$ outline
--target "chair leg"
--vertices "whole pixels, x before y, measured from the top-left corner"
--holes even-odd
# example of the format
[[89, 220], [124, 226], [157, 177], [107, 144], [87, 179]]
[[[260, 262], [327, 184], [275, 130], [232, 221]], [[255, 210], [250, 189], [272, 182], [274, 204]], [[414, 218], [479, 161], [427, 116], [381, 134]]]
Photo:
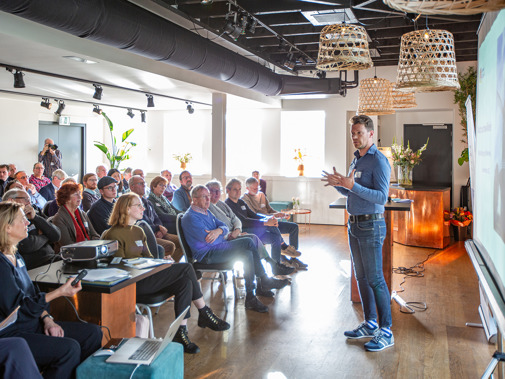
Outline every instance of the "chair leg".
[[221, 281], [223, 288], [223, 293], [224, 301], [225, 311], [228, 312], [227, 297], [226, 289], [226, 285], [225, 274], [222, 272], [219, 273]]

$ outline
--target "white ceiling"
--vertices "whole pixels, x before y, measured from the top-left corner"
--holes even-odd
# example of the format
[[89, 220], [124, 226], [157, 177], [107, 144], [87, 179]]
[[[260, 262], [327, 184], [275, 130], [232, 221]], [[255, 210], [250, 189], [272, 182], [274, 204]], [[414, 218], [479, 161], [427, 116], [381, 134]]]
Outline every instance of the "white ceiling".
[[[0, 11], [0, 63], [106, 84], [133, 89], [149, 93], [166, 95], [208, 105], [194, 104], [195, 109], [209, 109], [212, 102], [212, 92], [228, 93], [228, 106], [239, 107], [280, 107], [280, 100], [265, 96], [227, 83], [114, 48], [67, 34]], [[13, 75], [1, 67], [0, 74], [0, 90], [49, 97], [53, 102], [55, 98], [72, 99], [100, 104], [104, 108], [109, 104], [136, 109], [161, 110], [184, 109], [186, 105], [184, 101], [173, 100], [154, 95], [155, 108], [147, 108], [146, 94], [110, 87], [103, 85], [102, 101], [98, 101], [92, 98], [94, 89], [91, 83], [85, 83], [26, 72], [24, 78], [26, 89], [13, 89]], [[99, 62], [95, 64], [86, 64], [64, 58], [64, 56], [75, 56]]]

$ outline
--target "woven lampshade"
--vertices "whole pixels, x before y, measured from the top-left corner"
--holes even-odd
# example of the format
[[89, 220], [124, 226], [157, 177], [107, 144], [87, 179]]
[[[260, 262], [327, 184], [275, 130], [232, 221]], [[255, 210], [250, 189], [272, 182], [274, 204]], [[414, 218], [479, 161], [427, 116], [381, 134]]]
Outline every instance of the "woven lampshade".
[[395, 112], [392, 106], [392, 83], [385, 79], [373, 77], [375, 78], [364, 79], [360, 81], [359, 88], [358, 110], [356, 114], [375, 115], [379, 115], [394, 114]]
[[505, 8], [505, 0], [383, 0], [386, 5], [397, 10], [407, 13], [429, 15], [433, 15], [437, 14], [442, 15], [471, 15], [486, 12], [494, 11]]
[[415, 96], [415, 92], [404, 92], [396, 90], [396, 85], [393, 85], [392, 92], [392, 109], [400, 109], [415, 108], [417, 105]]
[[397, 82], [396, 85], [398, 90], [409, 92], [431, 92], [453, 90], [461, 88], [458, 81], [453, 36], [450, 32], [442, 30], [428, 30], [419, 30], [407, 33], [402, 36], [398, 68]]
[[348, 70], [361, 70], [370, 68], [373, 64], [371, 59], [368, 45], [367, 34], [363, 27], [349, 24], [336, 24], [324, 26], [320, 34], [319, 51], [316, 68], [325, 71]]

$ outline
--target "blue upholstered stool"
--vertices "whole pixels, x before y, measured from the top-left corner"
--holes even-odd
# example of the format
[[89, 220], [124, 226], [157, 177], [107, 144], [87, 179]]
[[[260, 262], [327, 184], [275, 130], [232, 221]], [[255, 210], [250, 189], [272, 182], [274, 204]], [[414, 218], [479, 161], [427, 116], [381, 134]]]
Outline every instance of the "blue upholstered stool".
[[[163, 379], [184, 378], [184, 364], [183, 347], [180, 343], [171, 342], [166, 348], [156, 359], [150, 366], [141, 365], [135, 372], [133, 378], [136, 379], [145, 379], [150, 378]], [[136, 366], [129, 364], [120, 364], [106, 363], [107, 356], [103, 356], [95, 357], [91, 356], [77, 367], [77, 379], [97, 379], [95, 378], [120, 379], [129, 378]]]

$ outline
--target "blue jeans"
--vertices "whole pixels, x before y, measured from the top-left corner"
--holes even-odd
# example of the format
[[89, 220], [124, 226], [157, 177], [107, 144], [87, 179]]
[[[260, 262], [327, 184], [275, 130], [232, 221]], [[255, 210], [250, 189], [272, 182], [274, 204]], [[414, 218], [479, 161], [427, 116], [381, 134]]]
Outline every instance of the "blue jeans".
[[257, 236], [263, 243], [267, 244], [271, 244], [271, 258], [279, 264], [281, 257], [281, 246], [284, 241], [280, 232], [278, 228], [274, 226], [261, 226], [259, 227], [247, 228], [243, 228], [243, 232], [251, 233]]
[[380, 327], [391, 327], [392, 323], [391, 310], [390, 304], [391, 302], [390, 294], [384, 278], [382, 266], [382, 248], [386, 233], [386, 225], [384, 219], [350, 223], [348, 223], [348, 232], [349, 244], [353, 261], [354, 269], [362, 304], [365, 320], [377, 319], [377, 312], [379, 316], [378, 321]]

